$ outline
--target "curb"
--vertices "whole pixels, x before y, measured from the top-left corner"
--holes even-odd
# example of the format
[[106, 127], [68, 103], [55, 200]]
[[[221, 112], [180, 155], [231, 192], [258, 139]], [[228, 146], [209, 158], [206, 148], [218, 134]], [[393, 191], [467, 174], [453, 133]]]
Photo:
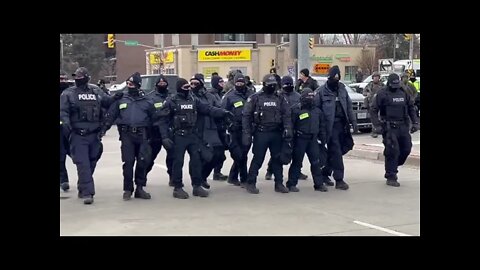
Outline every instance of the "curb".
[[[380, 151], [369, 150], [361, 149], [353, 149], [347, 153], [346, 156], [359, 158], [383, 161], [385, 160], [383, 153], [383, 149]], [[420, 155], [416, 154], [413, 154], [409, 155], [404, 165], [409, 165], [413, 166], [420, 167]]]

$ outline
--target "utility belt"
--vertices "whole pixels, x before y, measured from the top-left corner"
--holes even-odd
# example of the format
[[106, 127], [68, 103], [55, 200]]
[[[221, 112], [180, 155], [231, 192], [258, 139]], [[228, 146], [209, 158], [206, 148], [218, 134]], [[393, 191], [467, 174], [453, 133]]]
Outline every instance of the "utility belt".
[[194, 133], [194, 128], [185, 128], [183, 129], [175, 129], [173, 132], [174, 135], [178, 135], [183, 136], [188, 135]]
[[406, 122], [402, 120], [400, 121], [386, 121], [385, 124], [391, 128], [400, 128], [398, 127], [403, 126], [407, 123]]
[[93, 130], [85, 129], [74, 128], [73, 131], [75, 133], [81, 136], [85, 136], [90, 134], [99, 132], [101, 129], [100, 127]]
[[315, 134], [308, 133], [310, 134], [304, 133], [302, 132], [297, 130], [295, 134], [297, 138], [308, 139], [312, 139], [314, 135]]
[[268, 126], [256, 125], [255, 130], [259, 132], [267, 132], [278, 131], [282, 131], [281, 127], [278, 125], [272, 126]]
[[139, 134], [146, 134], [148, 130], [148, 128], [146, 127], [133, 127], [125, 125], [120, 125], [119, 127], [119, 131], [122, 132], [126, 133]]

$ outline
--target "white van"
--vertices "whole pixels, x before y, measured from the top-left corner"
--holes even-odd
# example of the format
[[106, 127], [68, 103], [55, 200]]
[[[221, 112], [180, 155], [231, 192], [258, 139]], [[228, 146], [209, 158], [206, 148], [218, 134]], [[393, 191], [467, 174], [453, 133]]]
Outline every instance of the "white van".
[[398, 74], [402, 73], [409, 69], [413, 69], [415, 72], [416, 77], [420, 77], [420, 59], [413, 59], [413, 63], [408, 59], [406, 60], [398, 60], [393, 63], [393, 71]]

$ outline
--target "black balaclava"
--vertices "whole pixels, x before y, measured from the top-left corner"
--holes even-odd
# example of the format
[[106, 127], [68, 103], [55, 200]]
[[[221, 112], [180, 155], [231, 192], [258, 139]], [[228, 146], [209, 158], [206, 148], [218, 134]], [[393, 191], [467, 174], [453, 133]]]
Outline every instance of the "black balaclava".
[[339, 67], [336, 65], [329, 69], [327, 84], [330, 89], [335, 91], [338, 90], [339, 86], [339, 82], [341, 78], [341, 75]]
[[179, 78], [176, 83], [176, 87], [177, 93], [181, 95], [185, 98], [187, 98], [189, 94], [190, 90], [183, 89], [182, 86], [183, 86], [190, 83], [185, 79], [183, 78]]
[[294, 88], [293, 83], [293, 78], [291, 76], [287, 75], [283, 77], [282, 77], [281, 81], [281, 85], [283, 90], [288, 93], [290, 93], [292, 92]]
[[[166, 79], [164, 75], [160, 75], [157, 79], [155, 85], [155, 87], [158, 93], [162, 94], [166, 94], [168, 91], [168, 81]], [[166, 83], [166, 85], [164, 86], [160, 86], [157, 84], [161, 81], [162, 81]]]
[[190, 80], [194, 80], [194, 79], [199, 81], [200, 83], [200, 84], [194, 87], [192, 85], [192, 91], [196, 93], [202, 89], [204, 88], [204, 75], [200, 73], [198, 73], [194, 75]]
[[237, 73], [234, 78], [234, 83], [241, 82], [245, 83], [244, 84], [243, 86], [239, 86], [235, 85], [235, 89], [241, 93], [245, 93], [247, 88], [246, 87], [246, 83], [244, 75], [240, 73]]
[[140, 73], [136, 72], [126, 81], [129, 81], [133, 83], [134, 85], [134, 87], [129, 87], [127, 84], [128, 93], [129, 95], [134, 96], [138, 96], [139, 94], [139, 90], [141, 86], [141, 77]]
[[308, 88], [303, 88], [300, 99], [302, 109], [303, 108], [310, 109], [313, 107], [314, 99], [315, 94], [313, 90], [307, 87]]
[[277, 88], [277, 81], [274, 75], [275, 74], [268, 74], [264, 76], [263, 81], [263, 91], [267, 94], [273, 94]]
[[219, 93], [223, 90], [223, 87], [219, 85], [220, 82], [224, 82], [223, 78], [217, 75], [216, 75], [211, 78], [211, 82], [212, 88], [216, 90], [216, 91], [214, 92]]
[[83, 89], [87, 87], [90, 77], [88, 73], [88, 70], [84, 67], [79, 67], [72, 76], [75, 78], [80, 77], [84, 77], [80, 79], [75, 79], [75, 85], [80, 88], [84, 88]]
[[393, 73], [388, 76], [387, 85], [389, 90], [393, 92], [397, 91], [397, 89], [401, 87], [400, 84], [400, 79], [398, 75], [394, 73]]

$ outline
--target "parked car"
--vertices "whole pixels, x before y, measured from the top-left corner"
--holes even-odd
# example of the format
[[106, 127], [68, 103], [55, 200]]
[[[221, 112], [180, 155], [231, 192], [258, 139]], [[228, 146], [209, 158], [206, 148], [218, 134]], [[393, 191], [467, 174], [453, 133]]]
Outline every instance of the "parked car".
[[[342, 81], [340, 83], [344, 85], [350, 98], [352, 101], [352, 105], [353, 111], [356, 117], [359, 131], [364, 132], [371, 132], [372, 128], [372, 125], [369, 112], [367, 110], [364, 106], [364, 99], [365, 97], [361, 94], [355, 92], [352, 88], [347, 85]], [[326, 83], [328, 77], [322, 77], [312, 76], [313, 79], [317, 80], [319, 87]]]
[[[348, 84], [349, 87], [355, 90], [355, 92], [360, 93], [362, 93], [363, 89], [366, 87], [369, 82], [373, 81], [372, 75], [369, 75], [364, 81], [360, 83], [354, 83]], [[380, 81], [386, 84], [388, 79], [389, 73], [382, 73], [380, 76]]]

